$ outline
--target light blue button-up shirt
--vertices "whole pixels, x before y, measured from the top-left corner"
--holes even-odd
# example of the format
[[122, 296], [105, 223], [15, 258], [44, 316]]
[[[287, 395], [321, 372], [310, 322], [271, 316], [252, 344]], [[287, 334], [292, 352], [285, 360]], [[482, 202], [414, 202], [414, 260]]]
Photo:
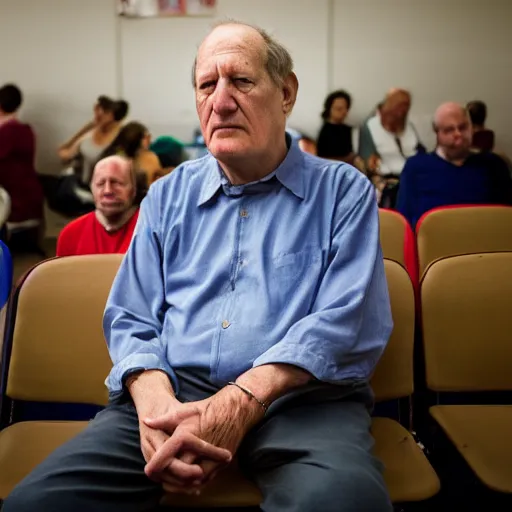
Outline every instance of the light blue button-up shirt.
[[363, 175], [347, 164], [327, 161], [302, 152], [293, 142], [285, 159], [275, 172], [258, 182], [239, 186], [230, 185], [213, 156], [184, 163], [171, 174], [152, 185], [142, 205], [134, 237], [113, 284], [104, 316], [104, 329], [114, 366], [107, 380], [110, 393], [120, 392], [127, 375], [139, 369], [159, 369], [167, 372], [177, 392], [176, 369], [194, 368], [207, 372], [214, 384], [221, 385], [233, 380], [252, 367], [272, 363], [287, 363], [307, 370], [318, 380], [335, 383], [368, 379], [385, 347], [392, 328], [390, 305], [379, 240], [378, 210], [372, 185]]

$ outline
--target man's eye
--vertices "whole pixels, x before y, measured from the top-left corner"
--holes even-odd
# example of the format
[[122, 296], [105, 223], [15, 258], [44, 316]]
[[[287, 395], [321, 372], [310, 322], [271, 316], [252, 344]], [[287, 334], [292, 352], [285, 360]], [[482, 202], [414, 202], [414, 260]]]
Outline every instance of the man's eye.
[[251, 84], [252, 82], [247, 78], [239, 77], [241, 78], [234, 78], [235, 82], [245, 84]]
[[211, 88], [215, 86], [215, 82], [213, 81], [207, 81], [209, 82], [205, 82], [200, 85], [200, 90], [205, 90]]

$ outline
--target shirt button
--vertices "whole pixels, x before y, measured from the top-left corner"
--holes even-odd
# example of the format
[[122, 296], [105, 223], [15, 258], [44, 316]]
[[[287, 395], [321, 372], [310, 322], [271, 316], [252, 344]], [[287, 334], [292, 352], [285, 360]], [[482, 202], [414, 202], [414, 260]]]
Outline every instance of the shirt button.
[[223, 329], [227, 329], [230, 325], [230, 322], [228, 320], [224, 320], [222, 323], [222, 327]]
[[240, 212], [240, 216], [243, 218], [247, 218], [248, 216], [248, 211], [246, 209], [242, 209]]

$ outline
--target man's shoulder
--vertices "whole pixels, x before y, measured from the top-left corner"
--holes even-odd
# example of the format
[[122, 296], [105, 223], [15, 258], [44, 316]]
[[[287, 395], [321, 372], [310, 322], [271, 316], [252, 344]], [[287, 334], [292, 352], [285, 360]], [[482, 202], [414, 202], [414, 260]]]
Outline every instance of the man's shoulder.
[[195, 188], [200, 188], [205, 177], [211, 169], [213, 157], [209, 154], [201, 158], [194, 160], [185, 161], [177, 167], [169, 174], [157, 180], [150, 188], [156, 193], [165, 195], [171, 191], [177, 193], [182, 187], [186, 187], [182, 190], [189, 190]]
[[328, 194], [337, 195], [340, 189], [344, 191], [355, 188], [362, 191], [366, 189], [371, 189], [372, 185], [369, 179], [357, 169], [351, 165], [344, 162], [325, 159], [309, 154], [305, 154], [303, 171], [308, 187], [318, 187], [319, 184]]
[[70, 234], [75, 233], [84, 229], [88, 225], [93, 224], [96, 220], [95, 212], [90, 212], [79, 217], [73, 220], [66, 225], [61, 232], [61, 236]]
[[57, 256], [67, 256], [76, 254], [77, 244], [82, 234], [87, 232], [96, 220], [95, 212], [91, 212], [69, 222], [62, 230], [58, 237], [57, 250]]
[[439, 157], [434, 153], [424, 153], [420, 152], [408, 158], [406, 163], [406, 167], [403, 171], [410, 170], [414, 170], [422, 168], [426, 166], [432, 167], [436, 165], [439, 161]]

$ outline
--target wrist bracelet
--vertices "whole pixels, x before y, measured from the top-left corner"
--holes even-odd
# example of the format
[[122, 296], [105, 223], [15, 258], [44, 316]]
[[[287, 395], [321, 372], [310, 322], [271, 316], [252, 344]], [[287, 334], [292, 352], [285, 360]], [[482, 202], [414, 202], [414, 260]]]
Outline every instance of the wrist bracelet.
[[243, 392], [253, 399], [262, 407], [265, 412], [267, 412], [268, 408], [268, 407], [264, 402], [259, 399], [247, 388], [238, 384], [239, 383], [233, 382], [228, 382], [228, 385], [232, 385], [238, 388]]

